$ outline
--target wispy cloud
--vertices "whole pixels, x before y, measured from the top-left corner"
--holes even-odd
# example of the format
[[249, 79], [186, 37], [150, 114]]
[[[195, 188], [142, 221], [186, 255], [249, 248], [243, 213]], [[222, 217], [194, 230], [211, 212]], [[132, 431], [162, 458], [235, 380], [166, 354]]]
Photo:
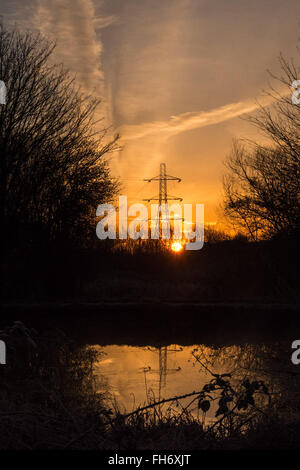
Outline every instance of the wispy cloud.
[[41, 31], [48, 37], [56, 41], [55, 62], [62, 62], [71, 72], [75, 73], [78, 81], [86, 92], [103, 100], [103, 105], [101, 111], [107, 120], [110, 113], [108, 109], [105, 109], [108, 105], [105, 95], [104, 75], [102, 69], [102, 57], [103, 48], [99, 29], [100, 30], [112, 24], [117, 21], [117, 17], [113, 15], [106, 17], [96, 17], [95, 8], [92, 0], [38, 0], [37, 7], [34, 19], [34, 26]]
[[110, 15], [108, 16], [94, 19], [94, 24], [96, 29], [102, 29], [112, 25], [113, 24], [117, 23], [118, 19], [119, 18], [115, 15]]
[[60, 60], [76, 73], [84, 86], [89, 89], [96, 85], [99, 80], [103, 78], [100, 59], [102, 50], [102, 45], [96, 35], [94, 23], [95, 19], [95, 15], [94, 6], [92, 0], [67, 0], [63, 1], [57, 0], [38, 0], [35, 21], [35, 26], [49, 37], [54, 38], [57, 44], [55, 58]]
[[[128, 125], [120, 127], [120, 131], [124, 141], [130, 141], [143, 138], [149, 136], [155, 136], [159, 135], [163, 140], [181, 133], [187, 131], [211, 125], [220, 123], [239, 116], [243, 114], [255, 111], [259, 105], [251, 100], [228, 104], [209, 111], [197, 112], [188, 112], [180, 114], [176, 116], [171, 116], [167, 121], [158, 121], [148, 122], [136, 125]], [[271, 104], [266, 102], [263, 104]]]

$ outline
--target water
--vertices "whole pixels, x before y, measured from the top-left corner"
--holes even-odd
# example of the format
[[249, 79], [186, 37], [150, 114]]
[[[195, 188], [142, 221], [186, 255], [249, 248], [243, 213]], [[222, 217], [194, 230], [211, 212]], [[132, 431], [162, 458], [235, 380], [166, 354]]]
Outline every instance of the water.
[[[104, 353], [101, 359], [96, 366], [96, 374], [106, 378], [108, 388], [119, 409], [123, 413], [128, 413], [140, 406], [144, 406], [152, 400], [156, 401], [167, 398], [184, 395], [196, 391], [201, 391], [202, 387], [212, 379], [212, 375], [206, 368], [215, 373], [219, 374], [237, 371], [234, 359], [238, 351], [238, 347], [225, 348], [218, 350], [204, 346], [181, 346], [177, 344], [159, 348], [150, 346], [139, 347], [126, 345], [95, 346]], [[198, 414], [197, 401], [189, 408], [193, 415]], [[216, 403], [209, 411], [207, 418], [212, 419], [216, 410]], [[182, 403], [185, 407], [194, 397], [183, 399]]]
[[[230, 385], [235, 389], [243, 389], [242, 382], [247, 378], [251, 380], [262, 380], [267, 387], [272, 397], [272, 403], [280, 401], [281, 414], [289, 420], [295, 418], [295, 413], [299, 413], [299, 377], [290, 359], [290, 353], [287, 343], [274, 342], [263, 344], [248, 344], [219, 347], [200, 345], [182, 346], [175, 343], [164, 347], [119, 345], [94, 346], [103, 353], [95, 368], [95, 373], [101, 380], [101, 391], [103, 391], [104, 378], [110, 397], [110, 404], [111, 408], [125, 414], [151, 403], [170, 398], [201, 391], [204, 385], [210, 382], [213, 378], [213, 374], [231, 374]], [[159, 409], [162, 415], [166, 415], [171, 409], [172, 414], [180, 413], [189, 404], [188, 410], [193, 417], [204, 419], [204, 415], [198, 409], [198, 399], [196, 395], [180, 399], [176, 407], [176, 402], [168, 402]], [[210, 402], [211, 406], [205, 416], [205, 423], [209, 424], [216, 420], [215, 414], [218, 408], [220, 392], [210, 392], [214, 399]], [[269, 398], [259, 392], [255, 397], [255, 401], [262, 409], [267, 405]]]

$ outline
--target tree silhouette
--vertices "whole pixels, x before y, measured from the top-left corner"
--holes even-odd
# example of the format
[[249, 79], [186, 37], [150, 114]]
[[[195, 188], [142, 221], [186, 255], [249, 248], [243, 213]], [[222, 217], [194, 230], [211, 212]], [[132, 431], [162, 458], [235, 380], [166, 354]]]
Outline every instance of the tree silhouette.
[[96, 120], [95, 113], [100, 103], [97, 99], [83, 94], [68, 71], [61, 65], [53, 65], [51, 59], [55, 44], [50, 42], [41, 35], [28, 32], [1, 30], [0, 35], [0, 79], [5, 82], [7, 89], [7, 103], [0, 106], [0, 222], [2, 229], [2, 244], [17, 245], [31, 244], [37, 241], [53, 242], [63, 238], [83, 243], [95, 229], [95, 211], [98, 204], [112, 199], [118, 190], [118, 182], [110, 176], [109, 168], [105, 157], [116, 148], [118, 136], [108, 141], [108, 129], [103, 129], [100, 133], [95, 131]]
[[234, 222], [236, 226], [247, 231], [254, 240], [276, 236], [293, 236], [300, 231], [300, 116], [300, 105], [292, 102], [291, 84], [297, 77], [297, 70], [293, 62], [288, 62], [280, 55], [280, 62], [282, 73], [280, 77], [271, 76], [289, 89], [285, 92], [278, 92], [272, 85], [268, 94], [272, 99], [273, 103], [269, 106], [261, 106], [255, 115], [245, 117], [249, 121], [268, 137], [270, 145], [262, 146], [256, 143], [246, 144], [235, 140], [231, 153], [225, 163], [227, 170], [223, 182], [225, 196], [224, 203], [225, 214]]

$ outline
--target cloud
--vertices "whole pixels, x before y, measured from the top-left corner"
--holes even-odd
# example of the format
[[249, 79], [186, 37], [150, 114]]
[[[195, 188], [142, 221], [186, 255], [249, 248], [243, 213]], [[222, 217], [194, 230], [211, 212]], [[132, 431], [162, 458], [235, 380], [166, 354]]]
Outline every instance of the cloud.
[[55, 56], [54, 58], [55, 62], [62, 62], [71, 72], [76, 74], [76, 78], [86, 93], [91, 94], [95, 97], [102, 99], [101, 113], [104, 117], [106, 123], [110, 123], [109, 120], [110, 113], [108, 107], [109, 105], [106, 99], [106, 94], [102, 64], [102, 55], [103, 49], [100, 32], [104, 28], [109, 26], [117, 21], [117, 17], [113, 15], [97, 17], [95, 12], [95, 8], [92, 0], [38, 0], [34, 20], [34, 27], [51, 39], [54, 39], [56, 43]]
[[[156, 121], [134, 125], [129, 125], [121, 126], [120, 131], [123, 141], [130, 141], [150, 136], [160, 136], [160, 138], [165, 139], [183, 132], [211, 125], [220, 123], [239, 116], [243, 114], [253, 112], [259, 107], [258, 103], [257, 104], [251, 100], [228, 104], [209, 111], [197, 112], [188, 112], [180, 114], [176, 116], [171, 116], [167, 121]], [[268, 101], [263, 104], [270, 104]]]
[[102, 50], [102, 44], [98, 39], [95, 32], [94, 21], [95, 14], [92, 0], [65, 0], [62, 2], [59, 0], [38, 0], [35, 22], [36, 27], [49, 37], [53, 38], [57, 43], [55, 54], [57, 59], [59, 59], [73, 71], [77, 73], [78, 77], [86, 88], [91, 88], [96, 85], [99, 79], [103, 78], [100, 67], [100, 58]]
[[101, 18], [95, 18], [94, 20], [94, 24], [96, 29], [102, 29], [112, 25], [113, 24], [114, 24], [118, 21], [118, 17], [115, 15], [112, 15]]

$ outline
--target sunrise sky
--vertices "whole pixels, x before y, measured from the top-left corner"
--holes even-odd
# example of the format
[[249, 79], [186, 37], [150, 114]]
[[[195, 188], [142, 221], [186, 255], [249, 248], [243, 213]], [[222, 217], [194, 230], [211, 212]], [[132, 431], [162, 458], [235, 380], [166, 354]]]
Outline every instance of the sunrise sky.
[[159, 162], [166, 162], [168, 173], [183, 178], [182, 183], [170, 183], [170, 193], [183, 197], [185, 203], [196, 202], [205, 204], [205, 221], [213, 223], [221, 219], [217, 209], [222, 193], [223, 160], [230, 150], [232, 139], [236, 137], [256, 138], [256, 131], [240, 118], [243, 113], [255, 111], [257, 98], [263, 101], [262, 90], [268, 88], [267, 68], [278, 73], [277, 58], [280, 52], [289, 57], [296, 57], [296, 48], [299, 36], [300, 4], [298, 0], [194, 0], [0, 0], [0, 11], [6, 25], [16, 23], [21, 28], [38, 29], [57, 42], [55, 61], [64, 63], [77, 77], [85, 90], [103, 99], [102, 114], [106, 122], [121, 133], [123, 149], [111, 158], [112, 172], [122, 178], [123, 191], [133, 203], [158, 192], [154, 183], [146, 183], [141, 180], [159, 174]]

